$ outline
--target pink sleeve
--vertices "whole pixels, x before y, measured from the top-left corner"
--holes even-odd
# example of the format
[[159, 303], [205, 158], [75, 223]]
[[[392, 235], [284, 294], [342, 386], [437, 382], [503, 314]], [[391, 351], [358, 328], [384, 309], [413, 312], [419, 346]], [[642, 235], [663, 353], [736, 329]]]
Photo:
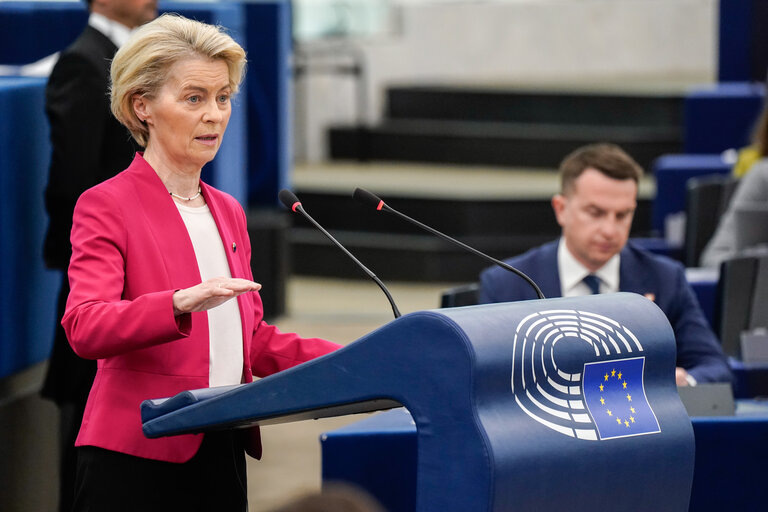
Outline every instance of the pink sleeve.
[[131, 300], [122, 299], [125, 283], [126, 225], [116, 200], [101, 190], [92, 189], [82, 195], [75, 208], [71, 238], [73, 251], [68, 272], [71, 289], [62, 323], [74, 351], [82, 357], [90, 359], [104, 358], [174, 340], [188, 336], [191, 326], [191, 315], [174, 317], [172, 299], [173, 289], [144, 294]]
[[289, 368], [337, 350], [342, 345], [318, 338], [302, 338], [296, 334], [280, 332], [278, 328], [263, 321], [256, 328], [252, 342], [253, 347], [251, 365], [253, 374], [259, 377], [264, 377]]
[[[255, 294], [251, 298], [254, 302], [253, 306], [255, 318], [255, 326], [252, 334], [251, 345], [251, 367], [253, 375], [263, 377], [273, 374], [337, 350], [341, 345], [319, 338], [303, 338], [293, 333], [283, 333], [276, 327], [269, 324], [262, 320], [263, 307], [259, 295]], [[251, 248], [249, 238], [243, 237], [246, 261], [250, 263], [251, 255]], [[240, 223], [244, 226], [246, 222], [244, 213], [241, 213]], [[255, 279], [250, 273], [250, 266], [248, 266], [248, 278]]]

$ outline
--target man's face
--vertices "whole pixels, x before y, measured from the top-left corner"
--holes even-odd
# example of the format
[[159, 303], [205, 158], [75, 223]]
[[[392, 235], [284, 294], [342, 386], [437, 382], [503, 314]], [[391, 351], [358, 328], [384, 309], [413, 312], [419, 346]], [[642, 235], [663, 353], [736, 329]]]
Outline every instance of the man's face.
[[611, 178], [592, 168], [587, 168], [574, 182], [574, 187], [564, 195], [556, 195], [551, 201], [567, 247], [573, 256], [592, 272], [596, 271], [623, 248], [627, 241], [636, 205], [637, 185], [632, 179], [619, 180]]
[[95, 0], [93, 4], [94, 10], [97, 4], [103, 9], [100, 13], [130, 28], [135, 28], [154, 19], [157, 15], [157, 0]]

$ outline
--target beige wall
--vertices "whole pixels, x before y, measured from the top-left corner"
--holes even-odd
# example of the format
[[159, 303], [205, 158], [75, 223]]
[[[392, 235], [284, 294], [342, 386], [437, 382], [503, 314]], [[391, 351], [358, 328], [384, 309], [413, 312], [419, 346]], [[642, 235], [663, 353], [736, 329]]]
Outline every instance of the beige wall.
[[[660, 84], [687, 85], [712, 81], [716, 75], [717, 37], [717, 0], [528, 0], [440, 2], [401, 0], [394, 7], [391, 33], [366, 40], [350, 41], [366, 55], [369, 74], [367, 88], [368, 122], [377, 122], [382, 111], [383, 92], [388, 84], [429, 82], [509, 85], [545, 82], [557, 86], [578, 83], [597, 84], [606, 87], [656, 87]], [[347, 76], [313, 75], [298, 82], [296, 89], [296, 155], [299, 160], [318, 161], [325, 157], [324, 128], [330, 122], [351, 121], [355, 118], [353, 81]], [[315, 51], [331, 44], [326, 42], [305, 43], [304, 48]]]

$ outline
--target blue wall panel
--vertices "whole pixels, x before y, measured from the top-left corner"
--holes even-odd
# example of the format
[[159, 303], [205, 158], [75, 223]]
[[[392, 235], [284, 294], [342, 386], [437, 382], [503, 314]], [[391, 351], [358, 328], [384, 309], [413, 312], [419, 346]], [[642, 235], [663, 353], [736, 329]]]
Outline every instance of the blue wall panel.
[[719, 2], [718, 75], [719, 81], [765, 81], [768, 64], [768, 3], [763, 0], [722, 0]]
[[7, 78], [0, 78], [0, 138], [4, 142], [0, 156], [0, 271], [0, 378], [48, 358], [53, 338], [56, 298], [60, 281], [57, 273], [45, 269], [42, 260], [42, 243], [47, 222], [43, 204], [43, 193], [47, 180], [50, 152], [48, 127], [43, 108], [45, 79], [37, 78]]
[[292, 46], [291, 37], [291, 19], [290, 2], [283, 0], [272, 0], [244, 3], [248, 38], [246, 50], [249, 58], [247, 94], [248, 108], [248, 164], [249, 168], [248, 191], [248, 202], [250, 206], [276, 206], [278, 190], [288, 187], [291, 164], [291, 70], [290, 66]]
[[88, 13], [83, 2], [47, 2], [27, 1], [25, 2], [3, 2], [0, 8], [0, 64], [16, 65], [27, 64], [43, 58], [64, 48], [74, 41], [87, 23]]
[[762, 83], [740, 82], [732, 82], [700, 87], [689, 92], [685, 97], [684, 110], [685, 125], [684, 146], [684, 153], [716, 153], [733, 148], [740, 148], [750, 144], [754, 126], [762, 109], [765, 95], [765, 88]]

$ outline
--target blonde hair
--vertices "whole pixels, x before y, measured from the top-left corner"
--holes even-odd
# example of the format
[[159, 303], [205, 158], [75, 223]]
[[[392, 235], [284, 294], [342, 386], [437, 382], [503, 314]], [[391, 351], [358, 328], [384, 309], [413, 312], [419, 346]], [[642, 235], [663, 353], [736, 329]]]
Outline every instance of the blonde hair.
[[185, 18], [176, 14], [165, 14], [140, 27], [118, 51], [111, 64], [111, 109], [116, 118], [127, 127], [136, 141], [142, 146], [146, 146], [149, 136], [148, 128], [137, 116], [133, 107], [133, 99], [136, 94], [149, 98], [154, 98], [167, 80], [170, 67], [180, 60], [191, 57], [204, 57], [225, 62], [228, 68], [230, 87], [235, 95], [244, 76], [246, 60], [245, 51], [221, 28]]

